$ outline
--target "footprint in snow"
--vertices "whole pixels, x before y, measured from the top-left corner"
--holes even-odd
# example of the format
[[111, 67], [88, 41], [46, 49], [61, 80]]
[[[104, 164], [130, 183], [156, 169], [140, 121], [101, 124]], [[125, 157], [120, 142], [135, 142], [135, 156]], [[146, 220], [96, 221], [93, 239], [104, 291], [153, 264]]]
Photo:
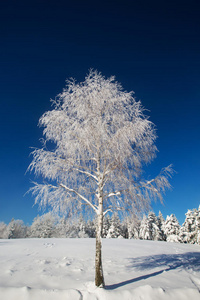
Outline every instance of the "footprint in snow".
[[17, 270], [9, 269], [5, 272], [9, 275], [12, 276], [16, 271]]
[[45, 248], [51, 248], [55, 246], [55, 243], [44, 243], [43, 246], [44, 244]]

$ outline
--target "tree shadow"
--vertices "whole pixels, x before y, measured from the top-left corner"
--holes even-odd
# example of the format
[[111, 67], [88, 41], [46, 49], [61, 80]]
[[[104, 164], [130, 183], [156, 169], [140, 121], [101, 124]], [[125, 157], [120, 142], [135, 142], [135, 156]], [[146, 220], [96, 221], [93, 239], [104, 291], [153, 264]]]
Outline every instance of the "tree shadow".
[[168, 272], [168, 271], [180, 268], [181, 269], [189, 269], [195, 271], [200, 271], [200, 252], [189, 252], [181, 254], [171, 254], [165, 255], [167, 254], [148, 256], [143, 256], [141, 257], [128, 259], [129, 263], [126, 269], [134, 269], [139, 271], [143, 271], [158, 268], [162, 268], [162, 270], [154, 272], [128, 280], [111, 285], [106, 285], [106, 289], [110, 290], [114, 289], [142, 280], [159, 275], [164, 272]]
[[175, 269], [179, 268], [186, 269], [192, 269], [195, 271], [200, 271], [200, 252], [186, 252], [188, 253], [178, 254], [166, 254], [149, 256], [145, 256], [137, 258], [133, 258], [129, 259], [130, 263], [127, 268], [135, 268], [138, 270], [146, 270], [155, 268], [160, 267], [166, 267], [166, 269]]
[[149, 274], [141, 276], [128, 280], [115, 284], [111, 285], [106, 285], [105, 289], [110, 290], [116, 289], [125, 285], [126, 285], [142, 280], [152, 277], [156, 276], [160, 274], [164, 271], [166, 270], [162, 270], [160, 271], [159, 271]]

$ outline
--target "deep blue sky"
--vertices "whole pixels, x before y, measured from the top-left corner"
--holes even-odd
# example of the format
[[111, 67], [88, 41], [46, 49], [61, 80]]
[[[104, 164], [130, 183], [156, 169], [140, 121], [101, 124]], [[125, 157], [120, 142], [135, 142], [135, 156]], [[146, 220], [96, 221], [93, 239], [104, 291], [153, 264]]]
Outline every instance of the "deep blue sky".
[[157, 125], [158, 138], [156, 143], [159, 150], [158, 156], [146, 171], [149, 176], [154, 176], [164, 167], [172, 163], [177, 172], [171, 181], [173, 189], [164, 195], [164, 206], [157, 204], [152, 206], [157, 214], [160, 209], [165, 216], [174, 212], [181, 224], [184, 220], [187, 209], [197, 208], [200, 203], [200, 17], [199, 1], [132, 1], [108, 1], [53, 1], [49, 0], [19, 1], [8, 1], [1, 1], [0, 8], [0, 139], [0, 221], [9, 222], [12, 218], [21, 219], [30, 224], [38, 212], [37, 207], [33, 207], [34, 199], [29, 195], [23, 196], [31, 185], [30, 180], [34, 178], [32, 174], [24, 174], [31, 160], [30, 147], [40, 147], [39, 140], [42, 136], [42, 130], [37, 126], [39, 117], [47, 110], [51, 109], [49, 98], [54, 98], [64, 87], [66, 78], [73, 77], [82, 82], [90, 67], [96, 69], [106, 76], [115, 75], [126, 91], [134, 90], [137, 99], [149, 110], [150, 119]]

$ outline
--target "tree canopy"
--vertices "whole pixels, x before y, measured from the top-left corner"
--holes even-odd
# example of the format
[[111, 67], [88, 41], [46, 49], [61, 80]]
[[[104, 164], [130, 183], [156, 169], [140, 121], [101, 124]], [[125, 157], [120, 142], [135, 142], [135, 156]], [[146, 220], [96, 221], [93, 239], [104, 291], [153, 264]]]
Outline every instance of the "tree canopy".
[[98, 210], [99, 193], [102, 192], [104, 214], [109, 210], [126, 210], [131, 208], [136, 211], [149, 207], [150, 201], [157, 198], [162, 199], [162, 192], [169, 187], [168, 177], [171, 173], [171, 166], [164, 168], [157, 177], [151, 180], [142, 179], [142, 168], [144, 164], [151, 162], [156, 155], [157, 149], [155, 145], [156, 134], [154, 125], [145, 114], [141, 102], [135, 100], [133, 92], [125, 92], [119, 83], [115, 81], [114, 77], [106, 78], [96, 71], [90, 70], [83, 83], [77, 83], [73, 80], [66, 81], [66, 88], [52, 101], [53, 109], [43, 114], [39, 121], [39, 125], [44, 127], [42, 145], [42, 149], [35, 149], [32, 153], [34, 157], [28, 169], [48, 180], [48, 183], [36, 183], [32, 190], [36, 197], [36, 203], [43, 205], [49, 205], [56, 209], [65, 211], [73, 210], [83, 204], [90, 206], [97, 214]]

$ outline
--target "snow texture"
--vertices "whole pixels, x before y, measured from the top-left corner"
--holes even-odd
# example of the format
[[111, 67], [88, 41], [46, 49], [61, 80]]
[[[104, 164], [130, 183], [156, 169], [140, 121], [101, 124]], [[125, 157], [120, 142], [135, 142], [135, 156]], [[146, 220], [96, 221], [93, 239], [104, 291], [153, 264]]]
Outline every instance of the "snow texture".
[[49, 300], [53, 299], [60, 300], [111, 300], [132, 299], [137, 300], [141, 299], [150, 300], [187, 300], [189, 299], [196, 300], [200, 299], [200, 247], [197, 245], [191, 245], [150, 241], [115, 239], [103, 239], [103, 265], [106, 284], [105, 289], [95, 287], [94, 282], [94, 259], [95, 239], [44, 239], [34, 239], [0, 240], [0, 262], [1, 266], [0, 275], [0, 299], [7, 300], [34, 300], [38, 299]]

